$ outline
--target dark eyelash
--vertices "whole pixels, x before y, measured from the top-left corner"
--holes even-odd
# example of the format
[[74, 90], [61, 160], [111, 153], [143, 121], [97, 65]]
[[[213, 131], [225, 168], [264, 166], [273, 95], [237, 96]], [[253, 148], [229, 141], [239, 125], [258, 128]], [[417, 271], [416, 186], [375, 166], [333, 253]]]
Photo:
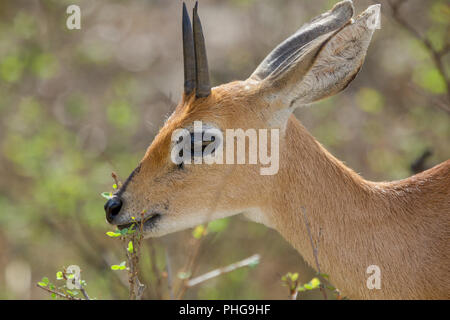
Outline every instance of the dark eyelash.
[[[210, 140], [208, 141], [203, 140], [205, 132], [202, 132], [202, 152], [204, 152], [204, 150], [206, 147], [206, 146], [215, 141], [216, 137], [214, 136], [210, 137]], [[194, 154], [194, 150], [193, 148], [195, 140], [194, 138], [194, 134], [192, 132], [191, 135], [191, 154]]]
[[[202, 154], [205, 150], [205, 149], [208, 145], [216, 140], [216, 136], [212, 136], [210, 141], [203, 141], [204, 133], [203, 131], [202, 136]], [[194, 141], [195, 143], [194, 135], [195, 134], [191, 133], [191, 155], [194, 155]], [[179, 163], [181, 164], [177, 164], [177, 168], [180, 169], [184, 169], [185, 167], [184, 162]], [[180, 150], [180, 157], [183, 157], [183, 150]], [[215, 152], [215, 148], [212, 152], [213, 153]], [[179, 141], [180, 142], [182, 138], [180, 138]]]

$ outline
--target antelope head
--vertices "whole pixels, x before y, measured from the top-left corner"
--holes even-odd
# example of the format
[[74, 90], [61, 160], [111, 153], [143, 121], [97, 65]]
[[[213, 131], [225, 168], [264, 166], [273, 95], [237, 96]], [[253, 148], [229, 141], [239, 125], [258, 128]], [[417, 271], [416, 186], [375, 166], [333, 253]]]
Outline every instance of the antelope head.
[[[173, 134], [182, 128], [192, 133], [195, 121], [201, 121], [204, 128], [217, 130], [225, 135], [226, 129], [236, 128], [247, 129], [280, 129], [279, 153], [289, 152], [289, 148], [282, 143], [288, 119], [296, 107], [308, 104], [340, 92], [354, 79], [361, 67], [379, 15], [379, 5], [371, 6], [353, 20], [354, 9], [351, 0], [346, 0], [336, 4], [331, 10], [311, 20], [278, 46], [266, 57], [249, 78], [243, 81], [236, 81], [211, 88], [210, 83], [205, 43], [196, 4], [193, 10], [192, 26], [185, 4], [183, 4], [182, 23], [184, 66], [184, 92], [180, 103], [156, 136], [137, 167], [114, 195], [105, 205], [106, 217], [108, 222], [121, 228], [128, 226], [136, 219], [145, 219], [144, 230], [146, 237], [159, 236], [195, 226], [208, 221], [241, 213], [245, 213], [256, 221], [271, 225], [270, 218], [263, 214], [265, 205], [270, 197], [260, 196], [275, 187], [273, 175], [261, 175], [260, 166], [254, 165], [175, 163], [171, 156], [174, 145]], [[213, 142], [193, 133], [187, 141], [205, 147]]]

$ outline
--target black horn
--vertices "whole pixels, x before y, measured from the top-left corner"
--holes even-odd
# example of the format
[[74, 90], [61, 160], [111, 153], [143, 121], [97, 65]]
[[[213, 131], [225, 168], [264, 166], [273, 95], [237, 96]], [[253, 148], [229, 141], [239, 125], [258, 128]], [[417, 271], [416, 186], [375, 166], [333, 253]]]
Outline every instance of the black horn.
[[196, 77], [195, 55], [193, 35], [190, 19], [187, 11], [185, 3], [183, 2], [182, 24], [183, 46], [184, 73], [184, 92], [187, 96], [193, 91], [195, 87]]
[[196, 97], [200, 98], [209, 96], [211, 92], [211, 88], [209, 78], [209, 73], [207, 57], [205, 43], [201, 23], [197, 11], [198, 7], [198, 3], [197, 1], [193, 10], [193, 26], [194, 44], [195, 54], [196, 76]]

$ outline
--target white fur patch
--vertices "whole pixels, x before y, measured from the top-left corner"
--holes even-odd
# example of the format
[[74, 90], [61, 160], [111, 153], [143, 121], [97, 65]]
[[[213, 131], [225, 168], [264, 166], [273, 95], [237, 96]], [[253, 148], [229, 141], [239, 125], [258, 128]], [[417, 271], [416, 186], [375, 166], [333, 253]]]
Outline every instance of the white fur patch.
[[266, 214], [259, 208], [251, 208], [242, 214], [245, 216], [245, 217], [254, 222], [263, 224], [269, 228], [273, 228], [272, 224], [269, 220]]

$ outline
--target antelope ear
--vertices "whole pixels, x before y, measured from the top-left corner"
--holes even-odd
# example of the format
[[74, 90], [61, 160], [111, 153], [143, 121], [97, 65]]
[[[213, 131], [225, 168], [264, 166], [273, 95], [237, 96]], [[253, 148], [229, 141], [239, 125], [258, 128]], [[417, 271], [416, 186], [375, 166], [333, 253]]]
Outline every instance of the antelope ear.
[[372, 5], [353, 21], [353, 3], [349, 0], [338, 3], [329, 11], [317, 17], [302, 27], [293, 35], [284, 41], [269, 54], [250, 77], [251, 80], [259, 81], [262, 94], [269, 101], [271, 105], [276, 104], [278, 108], [289, 108], [293, 110], [296, 106], [307, 104], [332, 95], [342, 90], [353, 80], [360, 69], [373, 33], [379, 20], [379, 5]]

